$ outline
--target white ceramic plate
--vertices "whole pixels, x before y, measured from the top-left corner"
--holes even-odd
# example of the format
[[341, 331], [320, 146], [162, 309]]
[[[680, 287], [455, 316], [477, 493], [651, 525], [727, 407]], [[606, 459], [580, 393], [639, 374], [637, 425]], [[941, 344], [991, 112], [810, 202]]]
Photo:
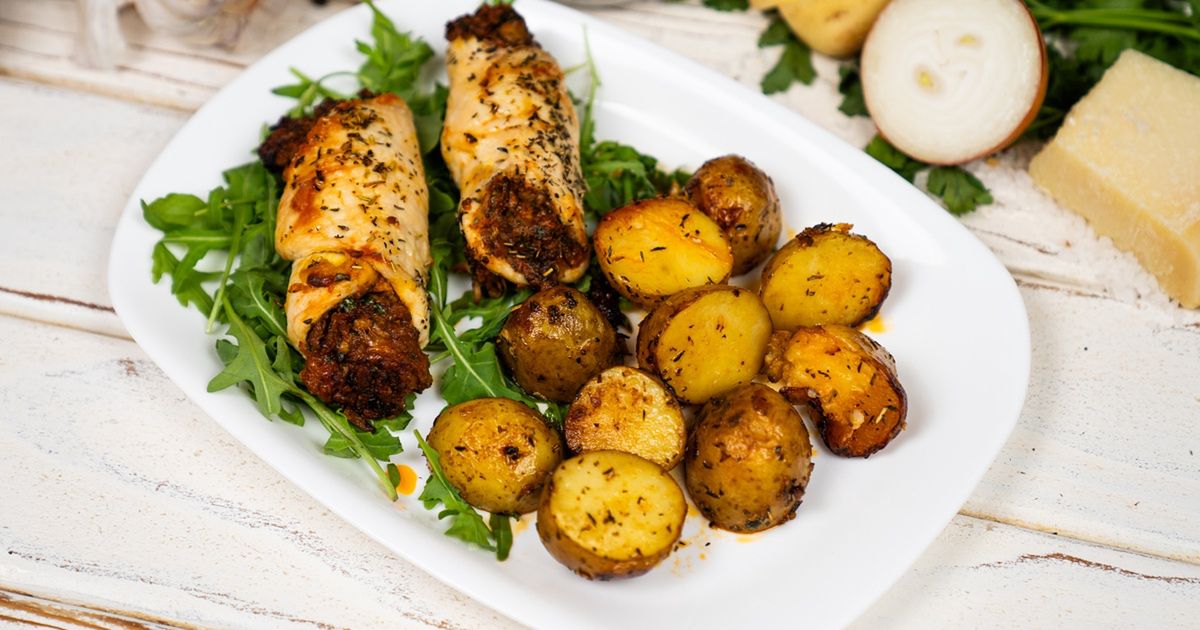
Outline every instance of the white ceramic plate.
[[[709, 157], [732, 152], [746, 155], [774, 177], [791, 230], [821, 222], [850, 222], [877, 242], [893, 261], [895, 283], [882, 312], [887, 332], [874, 335], [895, 355], [909, 398], [908, 428], [885, 450], [867, 460], [840, 459], [820, 448], [810, 485], [794, 522], [751, 538], [718, 532], [691, 516], [682, 538], [689, 543], [646, 577], [600, 584], [573, 577], [544, 551], [526, 515], [507, 563], [441, 534], [444, 527], [411, 496], [390, 504], [362, 463], [326, 457], [320, 450], [325, 437], [315, 420], [303, 429], [263, 419], [242, 390], [206, 394], [206, 383], [221, 368], [200, 314], [178, 306], [166, 283], [150, 283], [150, 251], [159, 234], [142, 220], [138, 201], [177, 191], [203, 193], [220, 183], [220, 171], [249, 160], [262, 122], [275, 120], [290, 104], [268, 89], [290, 82], [289, 65], [314, 75], [358, 66], [353, 40], [368, 37], [370, 16], [366, 6], [355, 7], [305, 32], [249, 68], [194, 115], [163, 151], [132, 195], [115, 235], [109, 277], [113, 303], [131, 334], [183, 391], [236, 438], [324, 505], [390, 549], [445, 582], [516, 620], [539, 627], [751, 627], [772, 622], [830, 628], [851, 622], [906, 570], [960, 507], [1007, 438], [1022, 406], [1029, 370], [1029, 335], [1023, 304], [1011, 278], [990, 252], [942, 209], [869, 156], [751, 90], [694, 63], [573, 10], [541, 0], [520, 0], [517, 6], [540, 42], [567, 67], [582, 61], [585, 26], [603, 82], [597, 109], [598, 137], [626, 141], [674, 166], [695, 167]], [[475, 0], [382, 3], [401, 30], [410, 30], [440, 49], [445, 21], [474, 9]], [[425, 431], [442, 405], [434, 392], [427, 392], [417, 404], [415, 427]], [[425, 470], [410, 434], [404, 436], [407, 452], [395, 461]]]

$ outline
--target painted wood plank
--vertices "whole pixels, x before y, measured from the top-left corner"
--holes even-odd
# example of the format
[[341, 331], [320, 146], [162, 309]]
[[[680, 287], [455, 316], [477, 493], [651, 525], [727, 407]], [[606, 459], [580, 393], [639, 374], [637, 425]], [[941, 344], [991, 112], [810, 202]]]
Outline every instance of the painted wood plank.
[[[1186, 445], [1196, 404], [1197, 315], [1170, 306], [1133, 261], [1090, 233], [1080, 219], [1048, 203], [1034, 190], [1022, 170], [1033, 147], [1024, 147], [969, 167], [991, 187], [998, 201], [964, 220], [997, 254], [1021, 282], [1033, 322], [1034, 376], [1028, 405], [1015, 435], [963, 512], [1194, 562], [1198, 545], [1197, 481], [1193, 451], [1169, 450], [1163, 458], [1164, 445]], [[106, 307], [102, 265], [115, 216], [142, 171], [183, 118], [170, 112], [131, 106], [96, 97], [3, 81], [0, 87], [0, 120], [21, 122], [11, 128], [28, 131], [8, 154], [2, 172], [19, 174], [16, 201], [0, 208], [5, 230], [0, 238], [18, 263], [1, 271], [0, 310], [111, 334], [123, 333]], [[650, 2], [598, 14], [749, 84], [755, 84], [778, 52], [758, 50], [752, 42], [762, 20], [752, 15], [728, 16], [693, 7]], [[835, 62], [817, 58], [818, 82], [775, 97], [853, 143], [862, 145], [874, 130], [867, 119], [848, 119], [836, 112]], [[96, 122], [96, 137], [118, 130], [117, 156], [78, 152], [105, 146], [104, 137], [79, 138], [82, 126], [54, 124], [85, 109]], [[148, 46], [148, 57], [169, 67], [172, 58]], [[62, 255], [46, 256], [44, 242], [63, 242]], [[94, 184], [81, 191], [57, 183], [82, 179]], [[0, 2], [0, 11], [33, 4], [32, 0]], [[154, 90], [179, 88], [156, 78]], [[274, 33], [262, 32], [254, 41], [268, 42]], [[64, 7], [67, 3], [51, 0], [38, 5]], [[129, 78], [105, 79], [114, 86]]]
[[[228, 627], [375, 627], [504, 628], [513, 624], [400, 560], [315, 503], [222, 431], [184, 398], [133, 342], [0, 316], [0, 337], [10, 341], [11, 352], [0, 356], [0, 430], [7, 438], [0, 441], [0, 505], [21, 505], [22, 509], [0, 511], [0, 592], [20, 592], [41, 601], [74, 603], [135, 619]], [[1200, 612], [1200, 566], [1144, 556], [959, 515], [898, 585], [860, 619], [859, 626], [930, 627], [993, 625], [1097, 624], [1181, 626]]]
[[[1178, 511], [1175, 493], [1196, 497], [1196, 466], [1176, 459], [1145, 467], [1159, 448], [1159, 439], [1127, 422], [1096, 423], [1116, 399], [1134, 402], [1127, 412], [1133, 417], [1155, 417], [1165, 435], [1185, 436], [1193, 404], [1196, 364], [1185, 359], [1196, 355], [1195, 314], [1152, 301], [1152, 280], [1126, 273], [1133, 263], [1094, 236], [1069, 244], [1066, 235], [1086, 229], [1080, 220], [1039, 197], [1022, 171], [1029, 150], [1022, 149], [974, 166], [996, 193], [997, 203], [966, 219], [1024, 284], [1036, 341], [1031, 406], [1047, 400], [1043, 407], [1028, 407], [1013, 440], [1017, 450], [1007, 449], [967, 507], [969, 513], [1046, 530], [1062, 529], [1080, 537], [1191, 560], [1200, 546], [1200, 521], [1191, 510]], [[0, 217], [10, 229], [0, 232], [0, 247], [14, 254], [0, 273], [0, 311], [116, 335], [125, 334], [107, 304], [104, 270], [111, 230], [127, 196], [148, 163], [184, 119], [179, 113], [12, 81], [0, 83], [0, 119], [10, 122], [13, 150], [0, 157], [0, 171], [13, 174], [10, 203], [0, 208]], [[750, 36], [762, 20], [746, 15], [726, 24], [718, 14], [684, 6], [635, 4], [632, 8], [602, 13], [605, 18], [632, 14], [634, 27], [646, 29], [646, 23], [699, 40], [741, 41], [740, 59], [757, 54]], [[1111, 357], [1135, 365], [1155, 365], [1177, 375], [1180, 385], [1161, 387], [1155, 379], [1127, 380], [1083, 348], [1085, 343], [1062, 346], [1055, 336], [1082, 330], [1097, 340], [1124, 340], [1110, 349]], [[811, 88], [794, 88], [782, 98], [823, 104], [818, 121], [853, 141], [871, 133], [869, 127], [837, 128], [836, 91], [824, 78]], [[1034, 437], [1056, 443], [1053, 458], [1020, 453]], [[1082, 476], [1085, 455], [1123, 463]], [[1056, 500], [1064, 483], [1074, 488], [1083, 481], [1088, 489], [1072, 491], [1073, 502]], [[1082, 391], [1067, 404], [1040, 391]], [[96, 125], [65, 125], [81, 111], [87, 111]], [[1061, 430], [1046, 437], [1045, 424], [1053, 422]], [[718, 38], [728, 28], [739, 28], [737, 37]], [[87, 181], [89, 186], [62, 186], [60, 181]], [[760, 76], [762, 68], [751, 68], [741, 79]], [[46, 249], [45, 242], [63, 243], [60, 248]], [[703, 56], [700, 61], [717, 64], [720, 60]], [[821, 68], [824, 74], [834, 71], [831, 63]], [[1076, 365], [1091, 366], [1079, 374]]]
[[0, 154], [0, 172], [5, 173], [5, 203], [0, 204], [0, 248], [8, 254], [0, 272], [0, 311], [116, 335], [126, 334], [112, 310], [107, 291], [106, 270], [114, 224], [142, 173], [185, 119], [181, 113], [19, 81], [0, 79], [0, 123], [7, 150]]

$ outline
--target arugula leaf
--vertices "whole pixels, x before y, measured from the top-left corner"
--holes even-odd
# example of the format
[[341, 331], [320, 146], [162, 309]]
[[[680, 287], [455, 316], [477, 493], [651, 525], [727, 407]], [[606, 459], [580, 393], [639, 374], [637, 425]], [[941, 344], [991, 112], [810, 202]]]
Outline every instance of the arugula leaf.
[[274, 94], [296, 99], [296, 105], [287, 112], [288, 116], [292, 118], [299, 118], [309, 114], [320, 97], [338, 100], [343, 100], [350, 97], [323, 86], [323, 82], [334, 77], [353, 74], [348, 72], [334, 72], [315, 79], [308, 76], [294, 67], [289, 68], [289, 72], [298, 79], [298, 83], [276, 87], [271, 90]]
[[974, 210], [980, 205], [992, 204], [993, 199], [990, 193], [974, 175], [957, 166], [948, 167], [938, 166], [930, 171], [927, 183], [928, 192], [942, 199], [950, 213], [959, 216]]
[[870, 116], [866, 105], [858, 66], [856, 62], [846, 62], [839, 67], [839, 77], [838, 90], [843, 96], [843, 100], [837, 109], [848, 116]]
[[[516, 400], [540, 411], [541, 402], [525, 394], [514, 384], [510, 382], [500, 364], [494, 343], [480, 334], [468, 335], [457, 333], [454, 325], [455, 317], [453, 306], [446, 303], [447, 247], [441, 242], [432, 248], [434, 263], [431, 270], [430, 282], [432, 326], [431, 339], [438, 341], [444, 350], [441, 356], [452, 358], [453, 363], [442, 376], [439, 390], [449, 405], [485, 397], [501, 397]], [[485, 322], [484, 327], [497, 333], [503, 325], [503, 318], [498, 322]], [[493, 317], [498, 316], [492, 305]], [[507, 311], [501, 314], [507, 318]]]
[[480, 319], [480, 325], [457, 334], [460, 340], [470, 343], [481, 343], [490, 341], [496, 337], [506, 322], [509, 314], [535, 292], [529, 287], [494, 298], [487, 298], [476, 301], [472, 293], [466, 293], [450, 304], [451, 310], [449, 321], [454, 326], [465, 319], [476, 318]]
[[[402, 449], [398, 438], [385, 428], [377, 425], [376, 430], [372, 433], [361, 431], [354, 429], [358, 438], [375, 459], [385, 461], [393, 454], [399, 453]], [[343, 458], [354, 458], [359, 457], [351, 443], [346, 437], [340, 434], [331, 434], [324, 445], [323, 450], [325, 454]]]
[[411, 92], [425, 63], [434, 56], [433, 49], [425, 42], [406, 33], [400, 33], [390, 19], [379, 10], [371, 0], [366, 0], [373, 14], [371, 33], [374, 45], [361, 41], [356, 41], [356, 49], [366, 58], [356, 73], [362, 88], [375, 93], [396, 92], [406, 96]]
[[586, 99], [574, 99], [582, 109], [580, 142], [581, 148], [581, 167], [587, 189], [584, 199], [585, 213], [588, 219], [595, 221], [611, 211], [637, 200], [671, 194], [685, 184], [692, 174], [680, 169], [670, 172], [660, 169], [656, 158], [639, 152], [633, 147], [613, 141], [597, 142], [595, 138], [594, 105], [598, 89], [602, 84], [593, 59], [585, 31], [585, 67], [590, 78]]
[[900, 175], [909, 182], [913, 182], [916, 174], [929, 166], [911, 158], [892, 145], [880, 135], [875, 135], [864, 150], [867, 154], [879, 161]]
[[777, 62], [762, 79], [761, 86], [763, 94], [771, 94], [785, 91], [794, 83], [811, 84], [817, 76], [811, 60], [811, 50], [791, 32], [785, 21], [776, 13], [758, 40], [759, 48], [782, 45], [785, 49]]
[[513, 540], [513, 533], [511, 527], [511, 517], [507, 515], [495, 513], [490, 513], [488, 523], [495, 541], [497, 560], [502, 561], [506, 560], [509, 555]]
[[503, 539], [503, 531], [500, 538], [494, 539], [501, 545], [493, 544], [493, 532], [475, 509], [462, 499], [447, 479], [442, 469], [438, 452], [431, 448], [418, 431], [414, 430], [417, 441], [429, 464], [431, 472], [419, 497], [425, 508], [431, 510], [440, 504], [445, 508], [438, 513], [439, 520], [450, 517], [450, 526], [444, 534], [476, 545], [486, 550], [496, 552], [498, 560], [505, 560], [511, 545], [511, 531], [508, 532], [507, 540]]
[[281, 397], [295, 389], [292, 382], [283, 380], [274, 369], [264, 343], [233, 311], [228, 302], [222, 302], [230, 325], [229, 332], [237, 339], [236, 354], [223, 370], [211, 379], [206, 390], [213, 393], [244, 382], [249, 384], [258, 409], [267, 419], [277, 415], [282, 407]]
[[178, 193], [170, 193], [165, 196], [155, 200], [150, 203], [142, 202], [143, 216], [147, 223], [159, 230], [164, 232], [176, 228], [189, 227], [195, 224], [208, 207], [207, 203], [194, 195]]
[[706, 7], [720, 11], [728, 12], [733, 11], [744, 11], [748, 10], [749, 6], [748, 0], [702, 0], [702, 4]]

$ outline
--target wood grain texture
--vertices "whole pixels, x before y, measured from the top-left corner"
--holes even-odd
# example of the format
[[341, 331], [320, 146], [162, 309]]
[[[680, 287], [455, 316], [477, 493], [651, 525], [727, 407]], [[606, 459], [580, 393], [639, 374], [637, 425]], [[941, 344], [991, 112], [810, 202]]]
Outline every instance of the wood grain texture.
[[[217, 429], [128, 341], [108, 302], [105, 271], [113, 227], [131, 189], [191, 109], [263, 52], [347, 3], [319, 10], [297, 1], [279, 25], [257, 20], [236, 50], [197, 52], [146, 31], [129, 14], [123, 18], [133, 57], [115, 75], [82, 70], [69, 63], [73, 3], [68, 0], [3, 0], [0, 4], [0, 72], [39, 82], [0, 79], [0, 134], [7, 141], [0, 162], [8, 195], [0, 210], [0, 247], [9, 254], [0, 269], [0, 311], [25, 319], [0, 318], [0, 338], [17, 340], [16, 350], [0, 356], [0, 473], [6, 474], [0, 505], [28, 505], [28, 510], [0, 510], [0, 586], [20, 586], [48, 601], [119, 602], [115, 610], [218, 626], [276, 625], [495, 627], [507, 622], [392, 556], [308, 499]], [[1034, 190], [1023, 168], [1037, 147], [1027, 145], [967, 166], [991, 188], [997, 202], [965, 218], [963, 223], [994, 251], [1016, 278], [1030, 313], [1034, 369], [1026, 405], [1013, 436], [958, 517], [908, 575], [859, 621], [861, 625], [1186, 625], [1197, 613], [1196, 563], [1200, 561], [1200, 446], [1194, 438], [1200, 399], [1200, 315], [1172, 305], [1134, 261]], [[755, 47], [765, 21], [757, 14], [722, 14], [690, 4], [640, 2], [592, 13], [754, 86], [779, 52]], [[817, 57], [818, 81], [773, 97], [859, 147], [875, 132], [869, 120], [837, 113], [836, 62]], [[134, 530], [151, 514], [163, 527]]]
[[[0, 432], [7, 437], [0, 444], [0, 505], [24, 505], [24, 510], [0, 510], [0, 591], [19, 591], [55, 603], [87, 601], [90, 608], [146, 621], [228, 627], [374, 627], [503, 628], [513, 624], [402, 561], [321, 507], [231, 438], [181, 395], [134, 343], [0, 315], [0, 338], [12, 340], [12, 353], [0, 358]], [[884, 624], [906, 627], [975, 625], [982, 619], [998, 624], [1036, 625], [1050, 614], [1085, 624], [1099, 620], [1175, 627], [1200, 612], [1200, 566], [1139, 555], [959, 515], [907, 576], [859, 621], [864, 628]], [[518, 536], [535, 535], [526, 527]]]
[[0, 5], [0, 74], [181, 110], [191, 111], [203, 104], [213, 92], [237, 75], [246, 65], [309, 26], [349, 6], [345, 0], [331, 2], [325, 7], [294, 1], [280, 3], [286, 9], [276, 14], [255, 13], [247, 27], [248, 35], [241, 38], [233, 49], [191, 47], [171, 37], [151, 32], [129, 7], [121, 13], [121, 30], [128, 45], [115, 71], [109, 72], [82, 67], [71, 60], [75, 49], [78, 17], [74, 0], [4, 0]]

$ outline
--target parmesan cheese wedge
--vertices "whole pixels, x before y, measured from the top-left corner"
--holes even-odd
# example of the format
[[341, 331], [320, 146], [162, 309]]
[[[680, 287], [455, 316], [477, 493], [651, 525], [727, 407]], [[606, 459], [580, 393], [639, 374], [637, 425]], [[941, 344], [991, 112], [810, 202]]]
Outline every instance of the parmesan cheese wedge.
[[1169, 295], [1188, 308], [1200, 307], [1200, 79], [1137, 51], [1126, 50], [1086, 97], [1073, 107], [1055, 138], [1032, 160], [1029, 169], [1033, 180], [1059, 203], [1086, 218], [1098, 233], [1110, 237], [1119, 248], [1132, 252]]

